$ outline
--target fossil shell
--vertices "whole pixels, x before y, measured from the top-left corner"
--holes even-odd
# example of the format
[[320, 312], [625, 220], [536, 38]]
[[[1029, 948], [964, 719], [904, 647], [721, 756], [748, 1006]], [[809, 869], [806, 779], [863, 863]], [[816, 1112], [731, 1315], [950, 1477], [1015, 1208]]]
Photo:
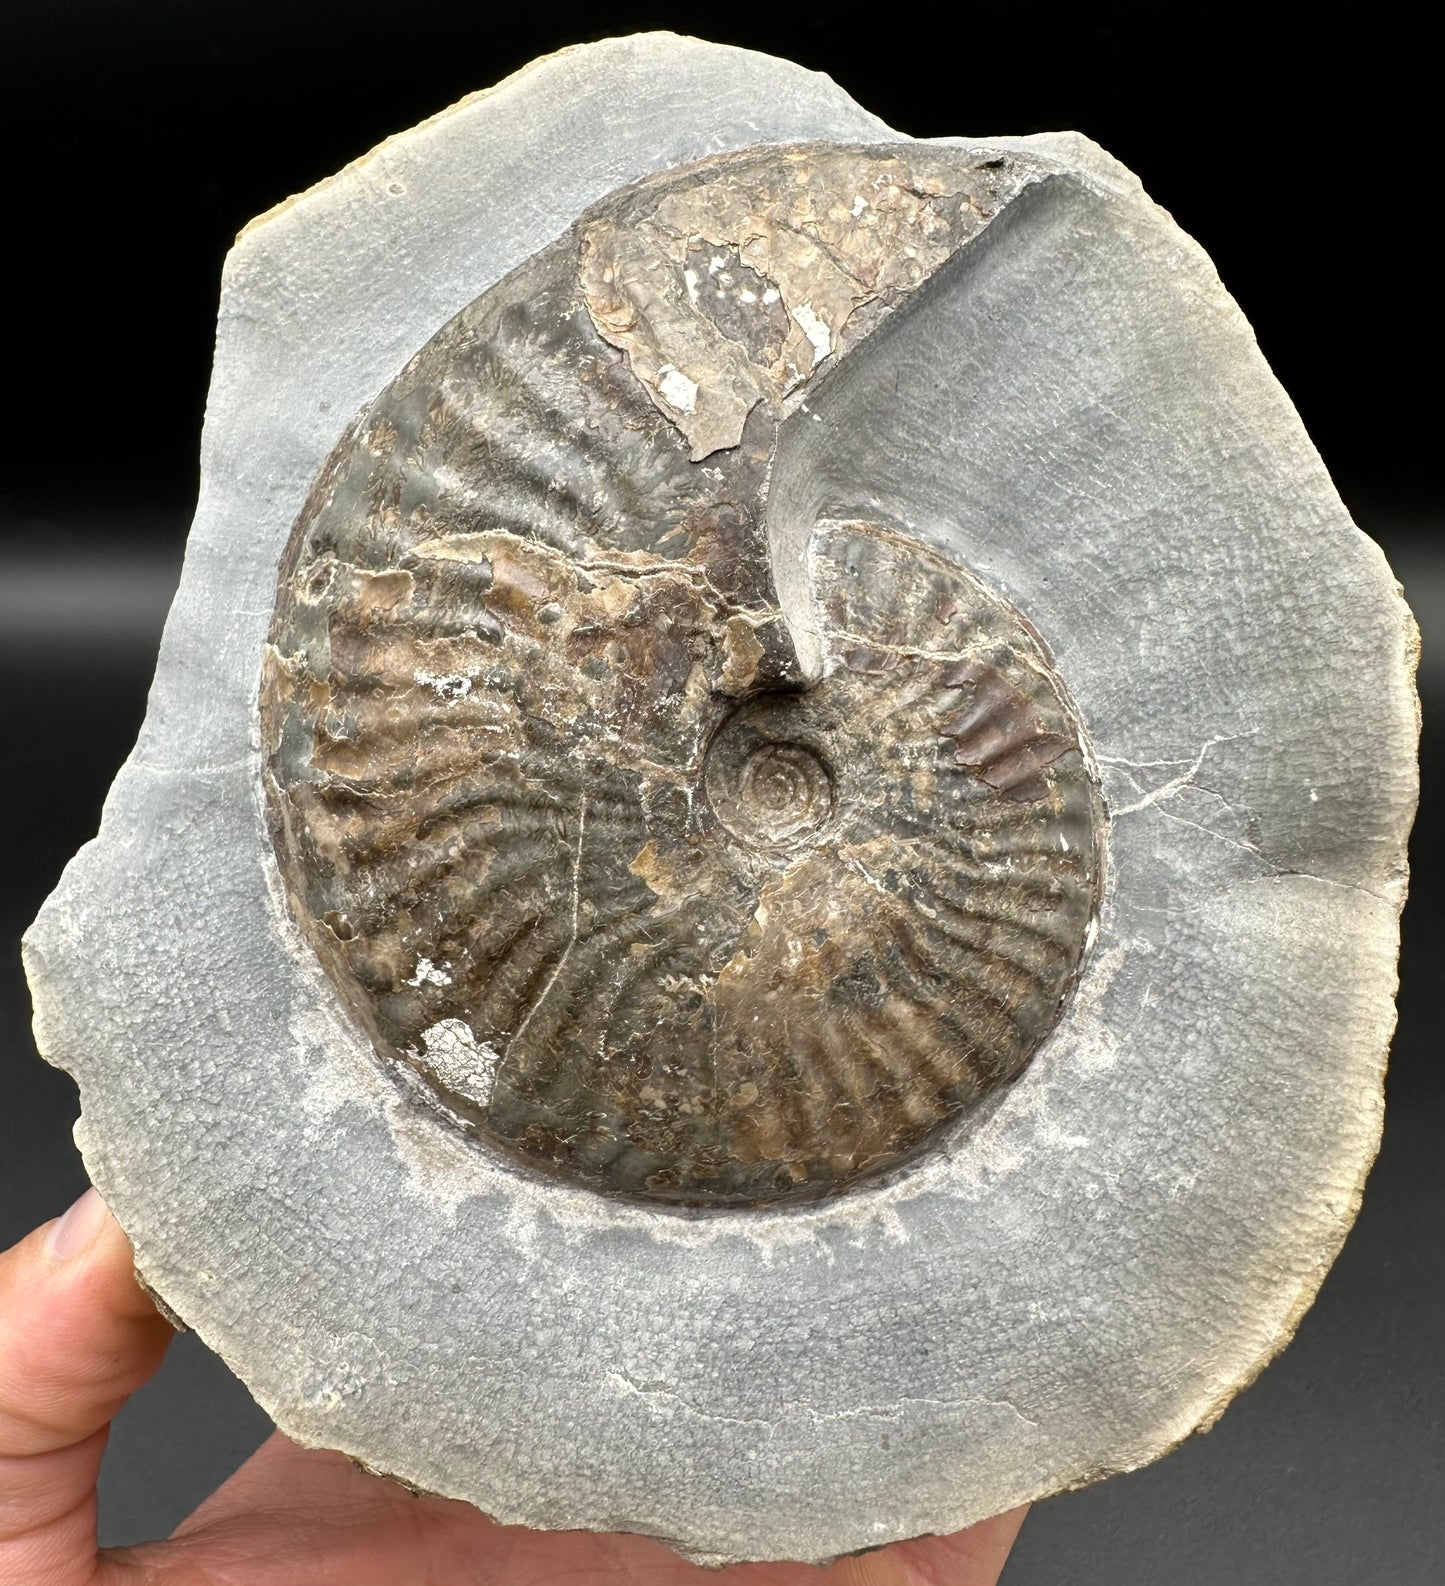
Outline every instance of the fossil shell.
[[647, 1532], [702, 1560], [827, 1557], [968, 1522], [1156, 1457], [1219, 1412], [1287, 1340], [1347, 1233], [1377, 1141], [1415, 777], [1414, 627], [1381, 555], [1355, 528], [1209, 260], [1104, 152], [1072, 134], [916, 145], [788, 62], [665, 35], [565, 51], [415, 129], [248, 228], [227, 260], [197, 516], [140, 743], [25, 945], [41, 1051], [79, 1079], [78, 1142], [153, 1291], [222, 1355], [287, 1433], [519, 1524]]
[[[332, 454], [291, 538], [263, 694], [263, 731], [279, 848], [298, 919], [382, 1056], [412, 1066], [460, 1120], [529, 1161], [610, 1190], [704, 1203], [748, 1203], [823, 1193], [900, 1163], [1021, 1066], [1054, 1023], [1078, 968], [1095, 899], [1100, 820], [1077, 726], [1045, 651], [1022, 618], [960, 565], [900, 529], [859, 522], [820, 522], [809, 545], [808, 608], [783, 615], [769, 562], [766, 479], [782, 426], [808, 423], [808, 394], [985, 223], [1015, 180], [1010, 161], [831, 147], [723, 157], [614, 197], [454, 319], [407, 365]], [[807, 632], [812, 676], [792, 633]]]

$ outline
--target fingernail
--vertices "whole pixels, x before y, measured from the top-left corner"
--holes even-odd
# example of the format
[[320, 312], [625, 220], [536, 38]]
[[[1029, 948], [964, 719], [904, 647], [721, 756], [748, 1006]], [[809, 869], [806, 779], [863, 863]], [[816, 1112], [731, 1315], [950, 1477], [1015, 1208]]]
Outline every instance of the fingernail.
[[96, 1190], [91, 1186], [81, 1196], [51, 1228], [45, 1240], [46, 1253], [54, 1260], [66, 1261], [82, 1253], [90, 1244], [101, 1227], [107, 1215], [107, 1208]]

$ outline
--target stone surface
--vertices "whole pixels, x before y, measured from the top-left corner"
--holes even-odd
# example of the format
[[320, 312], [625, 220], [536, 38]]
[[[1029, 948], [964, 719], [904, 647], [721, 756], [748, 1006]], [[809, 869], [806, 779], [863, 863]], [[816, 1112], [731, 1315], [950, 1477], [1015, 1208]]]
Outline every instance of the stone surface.
[[[820, 1557], [969, 1521], [1152, 1458], [1217, 1414], [1290, 1335], [1348, 1229], [1377, 1140], [1415, 762], [1414, 628], [1381, 555], [1350, 523], [1298, 420], [1205, 257], [1106, 155], [1075, 136], [909, 145], [822, 80], [782, 61], [651, 35], [556, 55], [392, 142], [248, 229], [227, 262], [198, 512], [142, 738], [111, 792], [99, 838], [78, 855], [26, 940], [41, 1050], [79, 1078], [86, 1164], [133, 1239], [144, 1279], [230, 1363], [284, 1430], [515, 1522], [647, 1531], [699, 1558]], [[1065, 1014], [1013, 1084], [994, 1089], [906, 1171], [810, 1204], [685, 1211], [519, 1168], [395, 1082], [298, 927], [268, 829], [257, 696], [283, 554], [308, 492], [345, 427], [450, 320], [621, 186], [727, 150], [818, 141], [1019, 174], [1006, 202], [891, 313], [859, 319], [857, 348], [820, 374], [777, 428], [766, 498], [767, 564], [800, 679], [835, 662], [826, 623], [809, 629], [819, 525], [870, 523], [989, 590], [1040, 634], [1091, 749], [1108, 821], [1096, 935]], [[711, 377], [661, 354], [676, 320], [629, 346], [617, 303], [597, 296], [593, 324], [691, 454], [727, 442], [730, 424], [687, 434], [685, 389]], [[777, 402], [838, 321], [816, 303], [732, 369]], [[426, 1052], [437, 1076], [468, 1070], [464, 1020], [443, 1018]], [[750, 255], [732, 223], [717, 230], [744, 268], [791, 270], [768, 226]], [[817, 774], [797, 758], [753, 775], [811, 789], [797, 818], [810, 830]], [[719, 684], [748, 675], [754, 650], [738, 643], [719, 660]], [[737, 809], [739, 776], [722, 766], [716, 799]], [[598, 261], [619, 241], [605, 230], [587, 239]]]

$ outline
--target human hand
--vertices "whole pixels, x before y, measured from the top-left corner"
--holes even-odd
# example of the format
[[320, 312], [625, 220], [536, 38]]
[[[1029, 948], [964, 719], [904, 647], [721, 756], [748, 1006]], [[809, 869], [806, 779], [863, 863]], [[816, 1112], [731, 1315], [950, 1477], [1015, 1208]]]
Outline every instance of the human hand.
[[820, 1568], [790, 1563], [737, 1565], [716, 1573], [686, 1563], [657, 1542], [629, 1535], [537, 1531], [495, 1524], [462, 1502], [414, 1496], [395, 1483], [367, 1474], [338, 1453], [304, 1449], [277, 1433], [167, 1540], [121, 1549], [97, 1549], [95, 1484], [111, 1418], [159, 1366], [172, 1332], [136, 1283], [127, 1239], [93, 1189], [64, 1216], [0, 1255], [0, 1586], [482, 1586], [816, 1586], [995, 1586], [1024, 1515], [1020, 1509], [953, 1535], [897, 1544]]

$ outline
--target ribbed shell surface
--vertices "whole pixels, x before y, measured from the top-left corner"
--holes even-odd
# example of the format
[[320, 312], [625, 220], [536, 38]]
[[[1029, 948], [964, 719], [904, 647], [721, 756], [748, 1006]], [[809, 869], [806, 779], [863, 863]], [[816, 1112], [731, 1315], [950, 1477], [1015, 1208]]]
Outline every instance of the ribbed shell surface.
[[1042, 640], [1008, 601], [905, 525], [872, 521], [859, 501], [809, 526], [806, 610], [782, 609], [768, 519], [768, 471], [781, 426], [810, 423], [808, 394], [842, 358], [868, 359], [867, 335], [983, 229], [1008, 191], [1005, 161], [836, 147], [718, 159], [617, 194], [444, 326], [347, 431], [310, 494], [283, 565], [260, 701], [270, 816], [293, 914], [349, 1009], [397, 1077], [488, 1147], [612, 1193], [707, 1206], [823, 1196], [908, 1162], [990, 1090], [1017, 1075], [1056, 1020], [1078, 973], [1099, 888], [1101, 816], [1080, 726]]

